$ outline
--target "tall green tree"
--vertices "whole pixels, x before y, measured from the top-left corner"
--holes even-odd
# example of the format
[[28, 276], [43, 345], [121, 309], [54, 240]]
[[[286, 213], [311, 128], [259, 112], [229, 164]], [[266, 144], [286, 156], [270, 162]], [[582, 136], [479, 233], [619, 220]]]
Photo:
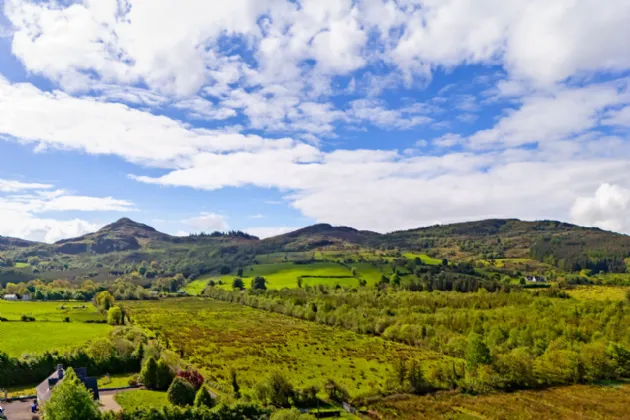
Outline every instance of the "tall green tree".
[[52, 394], [49, 400], [45, 402], [42, 408], [43, 418], [47, 420], [100, 420], [102, 417], [99, 409], [96, 403], [93, 399], [92, 393], [80, 382], [72, 368], [67, 368], [64, 379], [52, 390]]
[[191, 405], [194, 403], [196, 395], [194, 388], [190, 382], [185, 379], [181, 377], [176, 377], [169, 386], [168, 390], [167, 395], [169, 402], [174, 405], [183, 406]]
[[157, 388], [157, 362], [153, 357], [149, 357], [145, 363], [140, 373], [140, 378], [143, 385], [148, 389], [152, 390]]
[[265, 278], [260, 276], [256, 276], [252, 281], [251, 285], [251, 289], [254, 290], [266, 290], [266, 280]]
[[211, 408], [216, 404], [210, 393], [204, 384], [197, 392], [194, 401], [194, 405], [197, 407], [206, 407]]
[[466, 357], [467, 367], [471, 370], [482, 364], [490, 364], [492, 361], [490, 351], [482, 336], [472, 331], [468, 337], [468, 342], [466, 350]]
[[164, 359], [160, 358], [161, 359], [157, 362], [156, 375], [156, 389], [161, 390], [167, 390], [170, 386], [175, 376], [173, 372], [170, 367]]

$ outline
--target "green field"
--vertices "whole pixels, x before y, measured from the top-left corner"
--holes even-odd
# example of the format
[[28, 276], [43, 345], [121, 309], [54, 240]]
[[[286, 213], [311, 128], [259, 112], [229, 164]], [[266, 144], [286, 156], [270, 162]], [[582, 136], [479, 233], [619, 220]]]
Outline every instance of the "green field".
[[99, 388], [121, 388], [129, 386], [129, 380], [137, 374], [118, 374], [116, 375], [107, 375], [103, 376], [98, 379], [98, 384]]
[[98, 324], [50, 322], [0, 322], [0, 351], [6, 353], [10, 356], [18, 357], [24, 354], [38, 354], [46, 351], [59, 350], [80, 345], [94, 339], [107, 336], [111, 329], [110, 325]]
[[62, 321], [68, 316], [72, 322], [81, 322], [91, 320], [104, 320], [104, 316], [91, 303], [71, 301], [67, 302], [34, 302], [8, 301], [0, 300], [0, 316], [12, 320], [19, 320], [22, 315], [32, 316], [38, 321]]
[[30, 267], [30, 264], [28, 263], [20, 262], [16, 262], [15, 264], [15, 268], [25, 268]]
[[170, 405], [169, 401], [168, 401], [166, 392], [143, 390], [133, 390], [119, 393], [115, 396], [115, 400], [121, 407], [124, 411], [130, 411], [135, 409], [158, 408]]
[[[319, 284], [349, 286], [359, 286], [358, 280], [353, 277], [350, 270], [342, 265], [332, 262], [316, 262], [308, 264], [295, 264], [291, 262], [283, 262], [272, 264], [257, 264], [245, 267], [243, 271], [243, 278], [246, 288], [249, 288], [251, 280], [256, 276], [263, 276], [268, 281], [267, 285], [267, 289], [297, 288], [297, 278], [302, 276], [302, 282], [303, 286], [314, 286]], [[219, 277], [224, 283], [223, 287], [230, 289], [235, 275]]]
[[567, 291], [572, 297], [582, 300], [616, 300], [621, 301], [625, 300], [628, 292], [630, 291], [630, 287], [616, 286], [579, 286], [575, 288]]
[[203, 278], [194, 280], [184, 287], [183, 290], [187, 292], [190, 295], [200, 295], [207, 286], [210, 278], [205, 277]]
[[399, 357], [414, 357], [426, 364], [445, 357], [435, 353], [369, 336], [332, 328], [273, 313], [208, 299], [184, 298], [159, 301], [140, 301], [128, 303], [134, 319], [141, 326], [160, 332], [160, 336], [168, 341], [171, 348], [183, 352], [184, 358], [201, 368], [206, 376], [221, 389], [229, 386], [229, 369], [233, 368], [237, 370], [242, 388], [250, 388], [273, 371], [280, 371], [287, 375], [295, 386], [317, 385], [321, 387], [327, 378], [333, 378], [348, 389], [353, 396], [374, 391], [384, 386], [391, 374], [391, 362]]

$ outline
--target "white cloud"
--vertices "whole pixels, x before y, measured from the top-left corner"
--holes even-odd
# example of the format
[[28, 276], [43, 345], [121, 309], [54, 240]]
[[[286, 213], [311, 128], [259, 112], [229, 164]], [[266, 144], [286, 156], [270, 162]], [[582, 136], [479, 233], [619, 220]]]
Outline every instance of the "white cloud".
[[602, 184], [597, 189], [594, 196], [577, 198], [571, 209], [571, 219], [574, 223], [582, 225], [599, 227], [603, 229], [627, 233], [630, 233], [630, 189], [616, 185], [606, 184]]
[[603, 124], [608, 125], [630, 127], [630, 106], [627, 106], [619, 110], [610, 111], [608, 115], [602, 122]]
[[300, 229], [300, 227], [285, 227], [281, 226], [279, 227], [256, 227], [248, 228], [244, 229], [245, 232], [258, 237], [261, 239], [267, 238], [280, 235], [286, 233]]
[[49, 184], [33, 183], [25, 183], [20, 181], [0, 179], [0, 192], [6, 193], [13, 192], [18, 192], [26, 190], [32, 190], [36, 189], [40, 190], [53, 188], [53, 185]]
[[135, 206], [132, 202], [111, 197], [95, 197], [74, 195], [60, 189], [53, 189], [54, 185], [49, 184], [27, 183], [10, 180], [0, 180], [0, 235], [17, 237], [36, 241], [53, 242], [63, 238], [77, 236], [96, 230], [103, 224], [97, 224], [76, 218], [63, 220], [42, 216], [42, 214], [49, 212], [64, 212], [73, 211], [90, 212], [94, 211], [115, 212], [122, 212], [135, 211]]
[[225, 231], [230, 229], [225, 216], [219, 214], [204, 212], [198, 216], [187, 219], [183, 221], [183, 224], [189, 227], [191, 231], [198, 232], [204, 232], [208, 233], [216, 231]]

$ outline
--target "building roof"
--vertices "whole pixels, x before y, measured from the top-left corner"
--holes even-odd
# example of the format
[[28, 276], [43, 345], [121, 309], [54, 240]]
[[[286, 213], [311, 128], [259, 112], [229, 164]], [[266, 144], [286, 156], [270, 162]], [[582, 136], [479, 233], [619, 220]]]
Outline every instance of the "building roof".
[[[58, 370], [37, 386], [36, 390], [37, 398], [40, 404], [48, 400], [49, 399], [56, 384], [63, 380], [63, 369], [62, 372], [62, 378], [60, 379]], [[75, 372], [77, 376], [87, 389], [91, 391], [95, 400], [98, 400], [100, 396], [98, 388], [97, 379], [93, 377], [87, 377], [87, 368], [76, 368]]]

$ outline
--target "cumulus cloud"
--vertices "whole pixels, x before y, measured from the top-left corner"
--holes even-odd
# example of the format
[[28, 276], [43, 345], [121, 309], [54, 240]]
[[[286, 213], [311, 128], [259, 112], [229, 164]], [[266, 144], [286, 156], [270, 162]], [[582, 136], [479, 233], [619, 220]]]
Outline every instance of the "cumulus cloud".
[[18, 237], [37, 241], [54, 242], [63, 238], [83, 235], [88, 232], [97, 230], [103, 224], [91, 222], [76, 218], [61, 220], [44, 215], [49, 212], [66, 212], [70, 211], [89, 212], [98, 211], [113, 212], [123, 212], [136, 211], [135, 206], [132, 202], [111, 197], [95, 197], [75, 195], [60, 189], [55, 189], [53, 184], [25, 183], [12, 180], [0, 179], [0, 204], [0, 235]]
[[204, 232], [208, 233], [216, 231], [225, 231], [230, 228], [225, 216], [214, 213], [204, 212], [198, 216], [187, 219], [183, 221], [183, 224], [187, 226], [191, 232]]
[[245, 232], [263, 239], [279, 235], [300, 229], [300, 227], [291, 227], [277, 226], [275, 227], [253, 227], [244, 229]]
[[605, 183], [599, 186], [593, 196], [577, 198], [571, 209], [571, 219], [574, 223], [582, 225], [599, 227], [603, 229], [627, 233], [630, 233], [630, 189], [617, 185]]

